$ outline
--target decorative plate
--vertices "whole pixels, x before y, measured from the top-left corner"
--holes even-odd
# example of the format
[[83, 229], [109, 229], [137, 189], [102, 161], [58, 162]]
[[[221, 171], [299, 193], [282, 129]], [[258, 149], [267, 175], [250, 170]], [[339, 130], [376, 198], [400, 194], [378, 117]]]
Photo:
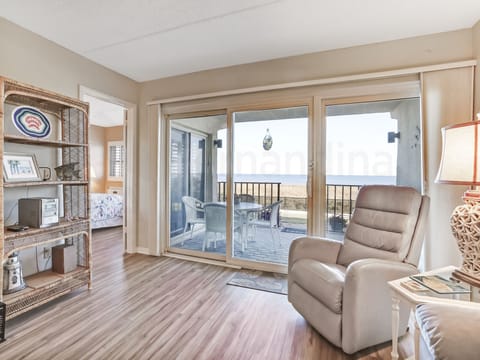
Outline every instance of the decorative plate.
[[50, 121], [48, 119], [41, 111], [35, 108], [27, 106], [20, 106], [15, 108], [12, 114], [12, 119], [15, 126], [20, 132], [28, 136], [36, 138], [44, 138], [50, 135], [51, 129]]

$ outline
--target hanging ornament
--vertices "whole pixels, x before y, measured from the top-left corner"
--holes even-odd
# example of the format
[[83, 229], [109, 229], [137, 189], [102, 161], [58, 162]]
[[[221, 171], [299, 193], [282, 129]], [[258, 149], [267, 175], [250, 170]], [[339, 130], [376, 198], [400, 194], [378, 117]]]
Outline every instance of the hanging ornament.
[[273, 140], [271, 136], [268, 127], [266, 133], [266, 134], [263, 140], [263, 146], [264, 150], [268, 151], [272, 148], [273, 142]]

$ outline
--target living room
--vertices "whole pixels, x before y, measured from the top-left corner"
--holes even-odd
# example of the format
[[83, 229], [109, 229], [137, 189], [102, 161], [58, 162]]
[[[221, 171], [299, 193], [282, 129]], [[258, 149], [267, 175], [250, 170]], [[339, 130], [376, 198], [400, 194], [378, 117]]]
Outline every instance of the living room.
[[[417, 33], [406, 31], [357, 43], [330, 44], [317, 51], [292, 50], [291, 54], [260, 58], [197, 68], [199, 63], [187, 69], [169, 73], [150, 59], [141, 70], [128, 69], [128, 57], [149, 57], [148, 51], [115, 53], [95, 62], [66, 46], [47, 39], [59, 31], [52, 26], [42, 35], [20, 20], [21, 5], [7, 5], [0, 13], [0, 75], [14, 80], [78, 99], [81, 86], [134, 106], [132, 111], [130, 141], [130, 175], [128, 188], [129, 206], [126, 245], [113, 241], [124, 236], [122, 232], [95, 232], [93, 244], [93, 275], [92, 290], [75, 292], [7, 322], [7, 340], [0, 348], [7, 358], [132, 358], [349, 358], [342, 350], [330, 344], [298, 314], [284, 296], [224, 286], [236, 268], [253, 268], [286, 273], [287, 265], [251, 265], [225, 256], [221, 258], [198, 257], [199, 263], [192, 262], [189, 254], [170, 251], [169, 213], [168, 122], [186, 114], [219, 115], [218, 110], [227, 109], [231, 112], [275, 107], [310, 106], [312, 123], [320, 124], [322, 106], [335, 105], [338, 99], [384, 100], [391, 96], [419, 96], [422, 100], [423, 193], [430, 197], [430, 209], [420, 265], [421, 271], [461, 264], [462, 259], [449, 225], [449, 219], [467, 186], [450, 186], [435, 183], [442, 148], [441, 127], [469, 121], [480, 111], [479, 69], [476, 63], [480, 58], [480, 16], [476, 2], [465, 1], [463, 24], [461, 14], [438, 9], [438, 31], [420, 27]], [[309, 235], [323, 235], [325, 213], [321, 190], [324, 174], [320, 166], [313, 170], [316, 185], [309, 209]], [[390, 358], [390, 343], [358, 353], [358, 357]], [[236, 18], [234, 7], [227, 16], [206, 6], [211, 12], [203, 15], [205, 22]], [[87, 32], [85, 43], [91, 36], [85, 23], [73, 23], [74, 32]], [[125, 58], [126, 69], [105, 65], [114, 58]], [[74, 9], [69, 15], [66, 4], [61, 13], [63, 25], [75, 18]], [[384, 20], [375, 24], [374, 33], [389, 33]], [[282, 5], [280, 1], [258, 4], [263, 10]], [[413, 341], [406, 340], [405, 354], [413, 353]], [[439, 90], [449, 101], [435, 102]], [[423, 4], [419, 11], [424, 18], [431, 17]], [[316, 154], [323, 154], [320, 142], [311, 150]], [[322, 127], [315, 127], [316, 135], [322, 135]], [[255, 9], [239, 10], [241, 16]], [[291, 34], [281, 39], [285, 46]], [[169, 56], [175, 58], [175, 50], [168, 50]], [[164, 32], [176, 30], [165, 25]], [[49, 16], [56, 17], [53, 7]], [[148, 13], [147, 5], [140, 10]], [[80, 47], [93, 49], [83, 43]]]

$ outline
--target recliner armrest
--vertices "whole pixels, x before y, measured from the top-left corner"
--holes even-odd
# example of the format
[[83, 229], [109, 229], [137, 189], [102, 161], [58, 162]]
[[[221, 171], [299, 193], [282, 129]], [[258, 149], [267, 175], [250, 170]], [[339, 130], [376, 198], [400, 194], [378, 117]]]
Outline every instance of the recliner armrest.
[[[371, 258], [367, 258], [353, 261], [347, 268], [346, 277], [354, 278], [361, 273], [362, 278], [367, 277], [369, 272], [373, 275], [380, 276], [386, 279], [386, 281], [390, 281], [418, 273], [418, 269], [412, 264], [395, 261]], [[381, 274], [377, 273], [381, 271]]]
[[322, 262], [335, 264], [337, 260], [342, 243], [338, 241], [328, 239], [319, 237], [299, 237], [292, 242], [289, 251], [289, 270], [296, 261], [300, 259], [307, 258], [317, 260]]
[[380, 295], [386, 295], [387, 299], [391, 299], [388, 293], [389, 289], [387, 282], [418, 273], [418, 269], [411, 264], [394, 261], [370, 258], [356, 260], [348, 266], [346, 271], [344, 293], [344, 298], [357, 301], [370, 301]]

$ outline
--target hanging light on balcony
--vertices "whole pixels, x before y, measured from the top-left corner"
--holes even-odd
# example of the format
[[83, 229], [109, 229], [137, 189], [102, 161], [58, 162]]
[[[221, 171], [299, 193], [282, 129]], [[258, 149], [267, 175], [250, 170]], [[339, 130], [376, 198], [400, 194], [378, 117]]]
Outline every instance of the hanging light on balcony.
[[271, 136], [268, 128], [267, 127], [265, 138], [264, 136], [263, 142], [263, 146], [264, 150], [269, 151], [272, 147], [273, 144], [273, 140]]

